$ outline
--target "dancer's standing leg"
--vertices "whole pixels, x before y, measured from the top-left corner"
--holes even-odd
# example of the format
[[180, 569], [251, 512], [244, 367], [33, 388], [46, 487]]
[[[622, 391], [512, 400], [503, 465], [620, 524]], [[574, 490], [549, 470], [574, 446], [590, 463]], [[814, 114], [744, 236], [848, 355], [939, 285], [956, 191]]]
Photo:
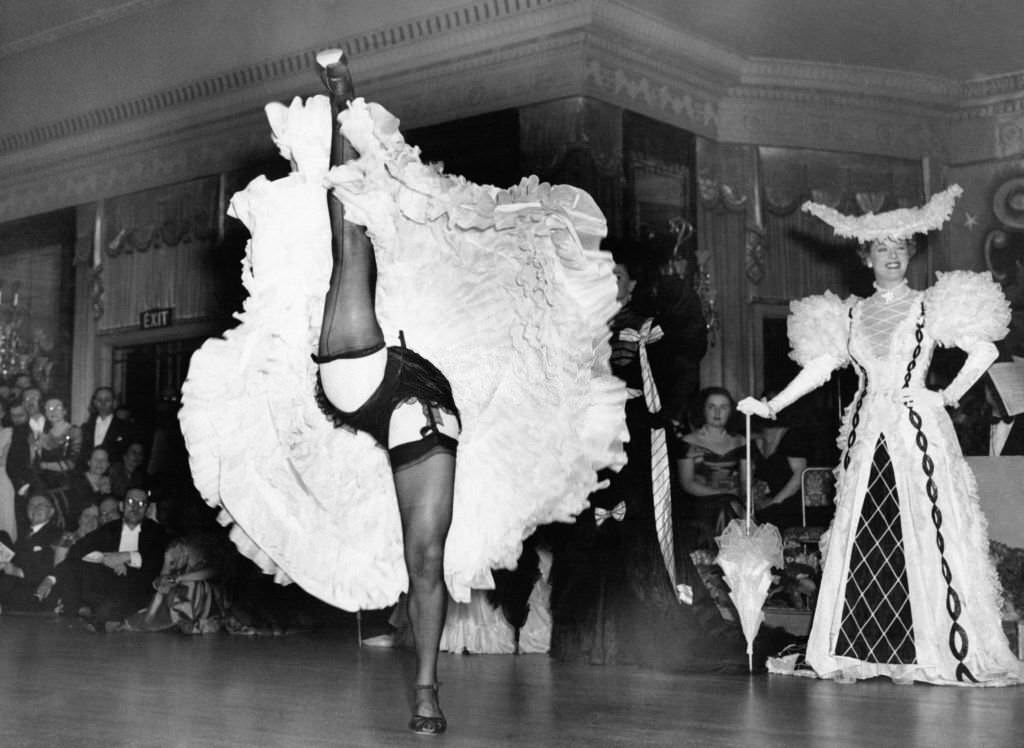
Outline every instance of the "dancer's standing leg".
[[408, 612], [416, 650], [417, 664], [414, 693], [415, 705], [410, 728], [425, 732], [441, 732], [446, 728], [437, 697], [437, 664], [440, 641], [445, 620], [448, 595], [443, 576], [443, 561], [446, 538], [451, 521], [456, 460], [454, 454], [439, 452], [397, 471], [394, 476], [402, 522], [405, 559], [409, 577]]

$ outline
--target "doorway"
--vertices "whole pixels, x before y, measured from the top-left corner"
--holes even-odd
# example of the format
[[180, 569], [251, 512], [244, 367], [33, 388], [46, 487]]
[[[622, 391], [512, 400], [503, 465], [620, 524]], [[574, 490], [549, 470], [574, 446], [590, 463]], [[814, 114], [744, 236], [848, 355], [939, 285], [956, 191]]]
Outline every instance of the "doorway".
[[186, 377], [191, 356], [205, 340], [205, 336], [177, 340], [112, 347], [112, 383], [122, 405], [130, 410], [133, 421], [141, 433], [151, 434], [156, 426], [158, 406], [161, 402], [173, 398], [176, 402], [180, 396], [181, 385]]

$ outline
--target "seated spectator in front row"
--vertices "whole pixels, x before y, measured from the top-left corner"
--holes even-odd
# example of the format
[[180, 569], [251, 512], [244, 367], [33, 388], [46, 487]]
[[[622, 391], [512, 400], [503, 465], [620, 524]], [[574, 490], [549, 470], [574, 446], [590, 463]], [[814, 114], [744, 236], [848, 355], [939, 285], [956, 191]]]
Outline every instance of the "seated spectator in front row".
[[97, 627], [121, 621], [147, 603], [150, 597], [152, 582], [161, 570], [167, 541], [161, 525], [145, 517], [150, 504], [146, 492], [139, 489], [130, 489], [121, 506], [123, 518], [104, 525], [72, 546], [64, 562], [39, 585], [37, 596], [46, 601], [52, 594], [60, 600], [66, 615], [80, 614]]
[[36, 610], [40, 608], [39, 602], [34, 596], [40, 583], [54, 569], [54, 547], [61, 539], [61, 530], [55, 519], [56, 512], [52, 500], [44, 494], [37, 493], [29, 498], [27, 511], [28, 517], [28, 532], [19, 537], [18, 542], [12, 542], [6, 532], [0, 532], [0, 543], [15, 553], [12, 559], [0, 564], [0, 607], [16, 610]]
[[121, 519], [120, 502], [112, 496], [106, 496], [99, 504], [99, 526], [103, 526], [111, 522]]
[[221, 555], [216, 548], [218, 538], [198, 535], [174, 540], [167, 547], [161, 572], [154, 582], [155, 592], [148, 608], [139, 611], [125, 622], [124, 630], [141, 631], [159, 631], [173, 628], [185, 634], [217, 633], [225, 623], [228, 610], [216, 556]]
[[72, 473], [66, 493], [68, 506], [67, 530], [72, 531], [76, 530], [79, 515], [87, 506], [99, 504], [104, 498], [112, 494], [111, 479], [108, 475], [110, 465], [107, 450], [101, 447], [92, 449], [85, 472], [76, 471]]
[[109, 470], [109, 477], [111, 492], [115, 497], [123, 497], [132, 488], [146, 489], [145, 448], [141, 442], [131, 441], [126, 448], [120, 460], [112, 463]]
[[89, 504], [82, 509], [77, 518], [77, 529], [73, 531], [65, 531], [58, 544], [55, 548], [55, 556], [54, 565], [59, 565], [66, 557], [71, 546], [99, 527], [99, 508], [97, 504]]

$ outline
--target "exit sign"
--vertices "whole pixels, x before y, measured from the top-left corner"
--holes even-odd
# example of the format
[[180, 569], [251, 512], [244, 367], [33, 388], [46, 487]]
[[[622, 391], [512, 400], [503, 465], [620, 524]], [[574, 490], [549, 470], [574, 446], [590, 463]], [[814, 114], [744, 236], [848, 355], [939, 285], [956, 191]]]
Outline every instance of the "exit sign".
[[162, 328], [171, 326], [173, 322], [173, 308], [156, 308], [144, 311], [140, 315], [140, 329], [147, 330]]

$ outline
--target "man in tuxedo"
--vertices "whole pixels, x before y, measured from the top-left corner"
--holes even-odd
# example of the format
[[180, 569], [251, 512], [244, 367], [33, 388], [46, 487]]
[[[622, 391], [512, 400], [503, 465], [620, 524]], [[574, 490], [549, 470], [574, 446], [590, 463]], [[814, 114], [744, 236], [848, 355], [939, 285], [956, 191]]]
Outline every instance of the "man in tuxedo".
[[984, 387], [986, 401], [990, 407], [991, 413], [989, 436], [989, 456], [1019, 456], [1024, 455], [1024, 418], [1009, 416], [993, 383], [986, 374]]
[[43, 600], [50, 598], [52, 593], [61, 600], [65, 615], [81, 614], [100, 630], [109, 622], [118, 622], [145, 605], [152, 594], [152, 583], [162, 568], [167, 540], [162, 527], [145, 516], [150, 504], [147, 493], [140, 489], [130, 489], [121, 503], [122, 519], [109, 522], [81, 539], [69, 549], [67, 557], [53, 575], [46, 577], [38, 587], [37, 596]]
[[55, 508], [50, 498], [43, 494], [34, 494], [27, 501], [28, 530], [19, 537], [18, 542], [12, 542], [6, 532], [0, 531], [0, 544], [14, 552], [13, 558], [0, 564], [0, 606], [11, 609], [32, 610], [39, 608], [39, 602], [35, 597], [38, 585], [54, 568], [54, 547], [61, 541], [62, 531], [55, 519]]
[[116, 403], [113, 389], [107, 386], [101, 386], [94, 391], [90, 406], [90, 415], [86, 422], [81, 425], [82, 437], [79, 470], [86, 471], [88, 458], [94, 448], [101, 447], [107, 450], [111, 465], [119, 461], [132, 436], [132, 425], [115, 414]]

